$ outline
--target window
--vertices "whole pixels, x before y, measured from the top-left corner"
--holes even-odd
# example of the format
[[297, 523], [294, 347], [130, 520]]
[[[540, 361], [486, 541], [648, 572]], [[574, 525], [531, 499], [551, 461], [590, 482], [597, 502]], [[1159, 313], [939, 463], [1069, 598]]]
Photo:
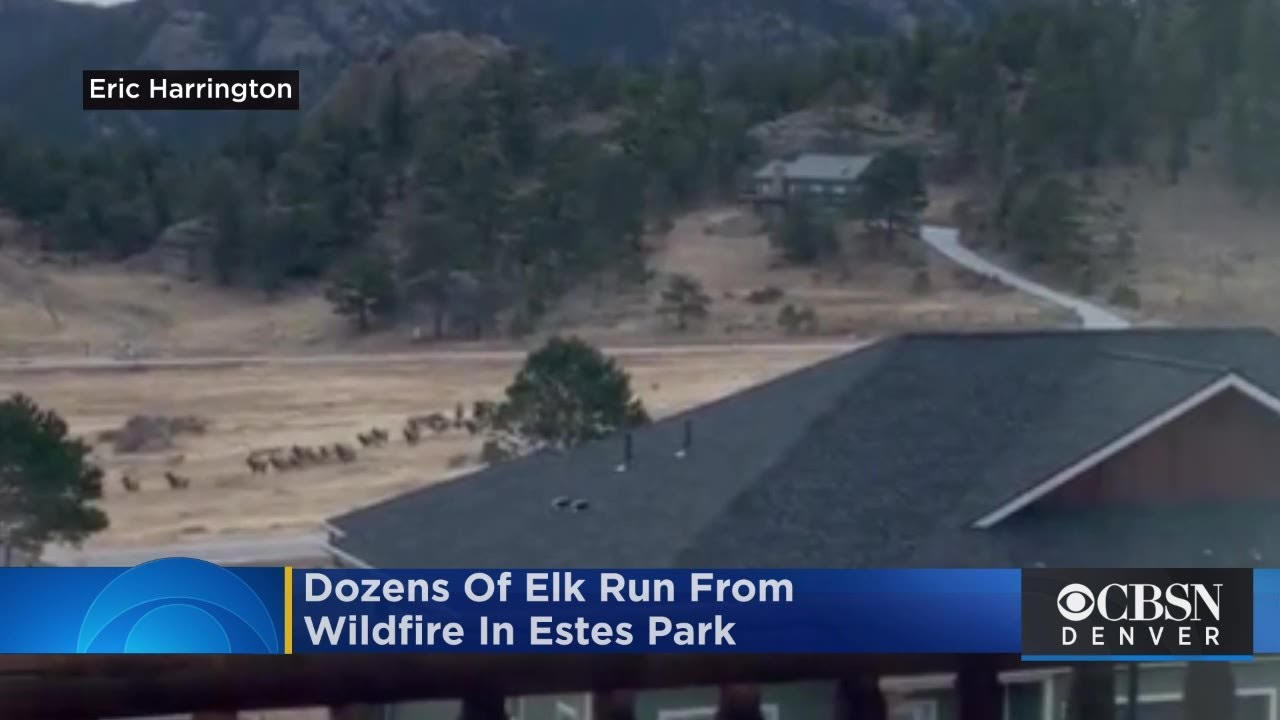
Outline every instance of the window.
[[889, 716], [889, 720], [939, 720], [938, 701], [930, 699], [913, 699], [900, 702], [892, 706]]
[[1052, 720], [1052, 703], [1046, 706], [1046, 702], [1051, 700], [1051, 687], [1052, 679], [1047, 680], [1014, 682], [1005, 684], [1005, 699], [1004, 720]]
[[832, 187], [833, 192], [838, 195], [843, 195], [846, 191], [846, 186], [838, 184]]
[[[678, 708], [659, 710], [658, 715], [658, 720], [711, 720], [715, 718], [717, 708], [713, 706]], [[780, 714], [778, 704], [761, 704], [762, 714], [765, 720], [780, 720]], [[913, 718], [904, 718], [901, 720], [916, 720]], [[921, 720], [934, 720], [931, 718], [924, 718]]]
[[[1277, 692], [1275, 688], [1242, 688], [1237, 690], [1235, 720], [1277, 720], [1276, 698]], [[1137, 720], [1180, 720], [1182, 716], [1182, 694], [1172, 693], [1140, 695]], [[1124, 696], [1117, 696], [1117, 706], [1127, 706], [1128, 698]]]
[[561, 701], [557, 701], [555, 705], [555, 716], [556, 720], [580, 720], [580, 715], [577, 708]]

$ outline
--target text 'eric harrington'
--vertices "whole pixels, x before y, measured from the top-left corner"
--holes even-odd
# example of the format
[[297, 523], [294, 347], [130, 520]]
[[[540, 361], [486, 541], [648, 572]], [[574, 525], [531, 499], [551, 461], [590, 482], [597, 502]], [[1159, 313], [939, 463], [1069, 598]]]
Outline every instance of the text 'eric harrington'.
[[295, 110], [299, 107], [300, 84], [298, 71], [104, 71], [84, 71], [83, 101], [85, 110]]

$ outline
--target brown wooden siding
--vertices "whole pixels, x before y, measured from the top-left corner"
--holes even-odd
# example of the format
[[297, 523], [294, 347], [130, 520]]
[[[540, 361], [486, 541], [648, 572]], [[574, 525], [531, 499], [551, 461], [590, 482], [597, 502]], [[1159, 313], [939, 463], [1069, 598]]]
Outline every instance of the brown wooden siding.
[[1172, 504], [1217, 500], [1280, 499], [1280, 416], [1237, 391], [1229, 390], [1213, 398], [1038, 501], [1041, 507], [1074, 508], [1103, 505]]

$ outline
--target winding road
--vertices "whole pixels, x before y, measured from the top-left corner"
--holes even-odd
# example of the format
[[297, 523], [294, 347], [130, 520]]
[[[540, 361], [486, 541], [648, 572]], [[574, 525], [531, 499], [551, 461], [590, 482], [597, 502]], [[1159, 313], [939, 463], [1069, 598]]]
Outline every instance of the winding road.
[[980, 274], [992, 277], [1004, 284], [1074, 312], [1085, 329], [1114, 329], [1131, 327], [1128, 321], [1097, 304], [1054, 290], [1023, 275], [1000, 266], [976, 253], [962, 244], [957, 229], [937, 226], [924, 226], [921, 230], [921, 240], [933, 249], [958, 264]]
[[[101, 566], [131, 566], [161, 558], [176, 556], [197, 558], [224, 565], [281, 564], [296, 562], [319, 562], [327, 556], [328, 534], [318, 531], [243, 537], [187, 543], [138, 547], [77, 549], [59, 546], [45, 549], [45, 561], [60, 565]], [[524, 358], [524, 349], [472, 350], [461, 349], [389, 354], [355, 354], [296, 357], [265, 356], [119, 359], [103, 358], [37, 358], [0, 361], [0, 371], [33, 372], [68, 371], [119, 371], [123, 369], [212, 369], [253, 365], [390, 364], [440, 360], [506, 361]], [[961, 244], [957, 229], [938, 226], [923, 226], [920, 239], [932, 249], [960, 265], [1023, 292], [1074, 312], [1084, 329], [1114, 329], [1130, 327], [1130, 322], [1095, 303], [1055, 290], [993, 262]], [[724, 344], [656, 346], [606, 347], [608, 354], [621, 357], [641, 355], [683, 355], [724, 351]], [[788, 351], [797, 349], [798, 343], [751, 343], [732, 346], [746, 352]], [[851, 339], [847, 342], [805, 343], [802, 347], [838, 351], [853, 350], [869, 342]]]

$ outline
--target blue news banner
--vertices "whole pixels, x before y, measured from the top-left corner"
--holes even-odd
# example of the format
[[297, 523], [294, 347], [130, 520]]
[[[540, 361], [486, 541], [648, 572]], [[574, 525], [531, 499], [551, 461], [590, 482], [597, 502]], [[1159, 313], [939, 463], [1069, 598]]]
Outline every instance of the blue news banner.
[[[501, 570], [313, 570], [289, 568], [224, 568], [199, 560], [172, 558], [129, 568], [0, 568], [0, 653], [229, 653], [238, 654], [414, 652], [483, 652], [1020, 653], [1022, 641], [1022, 572], [1017, 570], [790, 570], [768, 571], [688, 570], [561, 571]], [[1254, 571], [1254, 652], [1280, 654], [1280, 570]]]

